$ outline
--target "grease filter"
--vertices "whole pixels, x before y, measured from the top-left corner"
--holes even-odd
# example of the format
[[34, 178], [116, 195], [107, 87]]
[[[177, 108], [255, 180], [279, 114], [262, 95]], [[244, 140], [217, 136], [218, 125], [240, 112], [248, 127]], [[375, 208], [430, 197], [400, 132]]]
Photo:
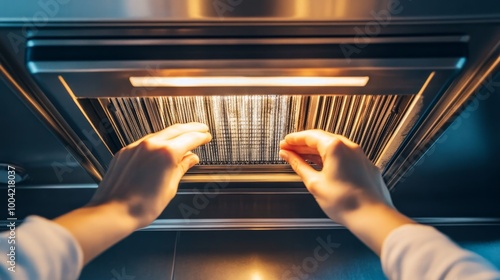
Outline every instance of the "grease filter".
[[100, 103], [111, 121], [121, 143], [124, 146], [141, 138], [147, 134], [155, 132], [177, 123], [200, 122], [207, 124], [213, 136], [213, 141], [193, 151], [200, 155], [200, 165], [247, 165], [280, 164], [284, 162], [278, 156], [279, 142], [287, 133], [309, 129], [320, 129], [343, 135], [360, 144], [369, 158], [375, 161], [386, 144], [414, 97], [413, 95], [349, 95], [317, 96], [283, 95], [264, 95], [226, 96], [189, 96], [104, 98], [100, 99]]

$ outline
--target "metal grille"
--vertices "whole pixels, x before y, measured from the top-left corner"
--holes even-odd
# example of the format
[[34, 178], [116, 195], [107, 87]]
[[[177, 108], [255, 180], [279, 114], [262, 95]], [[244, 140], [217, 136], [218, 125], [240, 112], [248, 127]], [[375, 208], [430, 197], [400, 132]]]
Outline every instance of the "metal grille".
[[278, 155], [279, 142], [287, 133], [316, 128], [343, 135], [360, 144], [369, 158], [374, 161], [379, 157], [381, 152], [403, 116], [414, 96], [410, 95], [352, 95], [316, 96], [256, 95], [250, 96], [194, 96], [111, 98], [100, 99], [100, 103], [111, 120], [121, 142], [124, 146], [148, 134], [162, 129], [176, 123], [201, 122], [209, 125], [214, 140], [194, 151], [200, 156], [202, 165], [251, 164], [283, 164]]

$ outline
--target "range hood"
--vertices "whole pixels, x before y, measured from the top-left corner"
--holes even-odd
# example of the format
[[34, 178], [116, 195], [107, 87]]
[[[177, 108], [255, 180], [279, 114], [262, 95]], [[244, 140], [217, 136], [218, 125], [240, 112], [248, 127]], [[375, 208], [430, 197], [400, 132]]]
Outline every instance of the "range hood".
[[[474, 95], [487, 87], [483, 86], [500, 67], [500, 13], [496, 0], [440, 2], [428, 0], [416, 1], [316, 1], [314, 6], [300, 0], [210, 1], [143, 1], [140, 5], [132, 1], [110, 1], [98, 11], [84, 1], [75, 0], [58, 6], [59, 10], [42, 24], [27, 26], [23, 19], [38, 12], [33, 5], [6, 7], [0, 13], [0, 75], [24, 101], [58, 136], [96, 182], [102, 179], [115, 153], [121, 148], [145, 135], [176, 123], [198, 121], [208, 124], [214, 137], [213, 142], [196, 150], [202, 161], [184, 176], [179, 189], [180, 201], [173, 208], [193, 199], [213, 182], [222, 183], [219, 194], [227, 198], [218, 211], [201, 213], [204, 218], [191, 224], [203, 228], [223, 228], [230, 224], [244, 224], [247, 228], [285, 224], [282, 228], [301, 227], [296, 220], [279, 221], [282, 217], [307, 219], [315, 228], [328, 225], [326, 218], [309, 209], [314, 202], [290, 167], [278, 158], [279, 142], [287, 133], [307, 129], [322, 129], [343, 135], [360, 144], [371, 161], [381, 170], [388, 187], [392, 189], [424, 154]], [[159, 223], [161, 228], [189, 228], [189, 223], [167, 209]], [[271, 195], [280, 196], [282, 213], [275, 214], [256, 205], [271, 205]], [[253, 222], [227, 220], [230, 215], [256, 218]], [[256, 212], [242, 214], [242, 205]]]
[[[308, 129], [321, 129], [344, 135], [361, 145], [370, 159], [383, 170], [418, 119], [432, 104], [441, 92], [459, 72], [467, 59], [467, 36], [414, 37], [378, 38], [369, 41], [360, 58], [346, 59], [341, 47], [354, 42], [354, 38], [300, 38], [160, 39], [127, 39], [83, 40], [75, 38], [30, 40], [27, 44], [27, 66], [34, 78], [52, 100], [58, 101], [68, 97], [78, 106], [81, 112], [68, 112], [68, 119], [73, 119], [74, 113], [83, 114], [93, 127], [106, 148], [105, 152], [113, 154], [126, 145], [146, 135], [176, 123], [196, 121], [208, 124], [215, 138], [211, 143], [197, 150], [202, 162], [184, 177], [183, 181], [204, 180], [203, 173], [228, 170], [227, 166], [240, 166], [233, 180], [258, 178], [268, 180], [297, 181], [298, 177], [278, 158], [279, 142], [287, 133]], [[109, 155], [96, 153], [104, 170], [109, 163]], [[103, 129], [102, 122], [111, 124], [111, 129]]]

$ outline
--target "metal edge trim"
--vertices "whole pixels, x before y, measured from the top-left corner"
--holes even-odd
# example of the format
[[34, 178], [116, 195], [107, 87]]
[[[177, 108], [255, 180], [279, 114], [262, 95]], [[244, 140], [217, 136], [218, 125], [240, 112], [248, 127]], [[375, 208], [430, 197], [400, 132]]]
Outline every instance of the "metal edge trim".
[[[95, 45], [99, 46], [104, 45], [159, 45], [170, 44], [168, 45], [201, 44], [205, 45], [222, 44], [228, 45], [237, 44], [334, 44], [357, 43], [358, 39], [354, 37], [350, 36], [349, 37], [337, 38], [262, 38], [257, 39], [251, 38], [227, 39], [35, 39], [28, 41], [27, 47], [48, 46], [54, 46]], [[415, 43], [460, 42], [467, 42], [469, 38], [467, 35], [449, 35], [447, 36], [436, 36], [390, 37], [372, 37], [364, 39], [363, 43]]]
[[[246, 26], [250, 23], [256, 26], [300, 26], [309, 25], [313, 26], [322, 25], [360, 25], [373, 20], [372, 18], [349, 20], [319, 18], [314, 20], [308, 20], [301, 18], [295, 20], [288, 18], [264, 18], [260, 17], [232, 18], [223, 18], [215, 17], [211, 18], [189, 19], [168, 20], [162, 19], [150, 19], [138, 18], [130, 20], [125, 20], [121, 18], [115, 19], [109, 18], [105, 20], [101, 19], [73, 18], [65, 18], [53, 19], [43, 25], [47, 28], [65, 26], [91, 27], [98, 26], [98, 27], [143, 26], [151, 27], [158, 26], [209, 26], [221, 26], [230, 24], [232, 26]], [[455, 16], [450, 15], [446, 16], [416, 17], [418, 16], [402, 18], [393, 18], [390, 25], [415, 24], [454, 24], [495, 23], [500, 22], [499, 14], [492, 13], [483, 15]], [[31, 24], [26, 22], [26, 18], [16, 18], [0, 17], [0, 27], [24, 27]]]
[[1, 76], [5, 77], [11, 87], [25, 103], [44, 123], [65, 143], [68, 150], [79, 157], [81, 165], [89, 174], [93, 178], [98, 181], [102, 180], [104, 172], [97, 159], [93, 157], [90, 151], [73, 137], [71, 132], [68, 127], [63, 127], [61, 124], [61, 119], [57, 120], [44, 105], [39, 102], [37, 98], [30, 93], [22, 86], [18, 82], [8, 71], [0, 60], [0, 72]]
[[[193, 221], [193, 220], [171, 219], [173, 220], [163, 219], [157, 220], [147, 227], [140, 229], [142, 231], [169, 230], [220, 230], [265, 229], [345, 229], [345, 227], [327, 218], [315, 218], [311, 219], [305, 218], [297, 219], [204, 219]], [[435, 218], [414, 218], [415, 221], [424, 224], [438, 226], [455, 226], [478, 225], [500, 225], [500, 218], [483, 218], [479, 217], [473, 218], [464, 218], [460, 217], [446, 218], [437, 217]]]
[[[254, 194], [271, 195], [280, 195], [287, 194], [285, 195], [296, 194], [309, 194], [308, 190], [304, 187], [300, 188], [301, 187], [278, 188], [274, 187], [266, 188], [268, 187], [252, 188], [234, 188], [228, 187], [228, 188], [218, 191], [217, 194], [222, 195], [244, 195], [249, 194], [256, 195]], [[95, 189], [99, 188], [97, 184], [72, 184], [68, 185], [17, 185], [15, 189], [24, 190], [74, 190]], [[179, 188], [176, 194], [179, 195], [186, 195], [207, 194], [206, 190], [187, 188]], [[0, 185], [0, 190], [5, 190], [9, 188], [5, 185]], [[203, 183], [208, 183], [204, 181]]]
[[398, 125], [393, 134], [383, 149], [378, 159], [376, 159], [375, 164], [378, 168], [385, 169], [387, 162], [393, 157], [397, 150], [397, 147], [399, 147], [406, 137], [405, 133], [410, 128], [415, 125], [416, 121], [416, 116], [421, 112], [422, 108], [422, 96], [431, 81], [435, 75], [435, 71], [430, 73], [427, 79], [424, 83], [407, 110], [401, 121]]
[[[284, 219], [275, 218], [271, 219], [198, 219], [194, 220], [172, 219], [159, 219], [147, 226], [137, 231], [174, 231], [181, 230], [185, 231], [206, 230], [279, 230], [301, 229], [303, 230], [312, 229], [345, 229], [345, 227], [327, 218], [286, 218]], [[416, 222], [427, 225], [438, 226], [500, 226], [500, 218], [474, 217], [422, 217], [420, 218], [413, 218]], [[13, 220], [0, 220], [0, 226], [4, 227]], [[24, 220], [17, 220], [17, 224]]]
[[270, 64], [275, 68], [342, 68], [346, 70], [416, 70], [440, 70], [457, 69], [464, 57], [455, 57], [451, 58], [434, 58], [424, 59], [420, 58], [410, 59], [353, 59], [349, 60], [343, 59], [303, 59], [299, 60], [281, 59], [255, 59], [250, 61], [242, 60], [206, 61], [201, 60], [167, 61], [156, 62], [146, 61], [85, 61], [81, 62], [77, 61], [52, 61], [48, 62], [40, 61], [35, 62], [31, 61], [26, 64], [32, 74], [49, 73], [55, 73], [59, 74], [68, 73], [78, 73], [95, 72], [97, 68], [100, 72], [109, 72], [130, 71], [140, 69], [150, 69], [153, 65], [158, 69], [164, 68], [173, 69], [224, 69], [228, 68], [228, 63], [231, 63], [231, 68], [257, 69], [268, 68]]
[[415, 146], [397, 169], [392, 171], [392, 174], [387, 183], [392, 189], [401, 178], [403, 178], [408, 171], [412, 170], [417, 163], [426, 153], [426, 151], [421, 154], [418, 158], [414, 158], [412, 162], [403, 169], [403, 167], [412, 155], [423, 149], [428, 150], [441, 134], [445, 132], [447, 128], [455, 117], [458, 117], [458, 113], [465, 109], [463, 106], [478, 90], [484, 83], [487, 77], [489, 77], [497, 67], [500, 67], [500, 41], [493, 50], [493, 61], [487, 65], [483, 64], [480, 68], [470, 80], [457, 91], [462, 94], [456, 94], [456, 97], [449, 102], [454, 104], [451, 106], [447, 106], [448, 108], [438, 116], [436, 121], [433, 124], [421, 138], [421, 139]]
[[87, 113], [83, 108], [77, 97], [75, 95], [73, 91], [66, 81], [62, 76], [58, 75], [58, 79], [68, 94], [72, 99], [75, 104], [81, 112], [101, 141], [108, 151], [112, 154], [112, 152], [110, 148], [104, 140], [100, 132], [96, 127], [89, 117]]

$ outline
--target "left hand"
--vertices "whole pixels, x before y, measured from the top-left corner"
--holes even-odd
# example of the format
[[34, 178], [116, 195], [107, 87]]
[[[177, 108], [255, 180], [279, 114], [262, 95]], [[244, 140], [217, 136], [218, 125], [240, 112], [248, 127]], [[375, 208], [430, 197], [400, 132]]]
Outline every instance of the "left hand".
[[186, 124], [176, 124], [156, 133], [148, 135], [124, 148], [117, 153], [112, 161], [108, 171], [88, 206], [94, 206], [109, 203], [116, 203], [124, 205], [128, 213], [138, 221], [138, 228], [148, 225], [156, 219], [175, 195], [181, 178], [190, 168], [199, 162], [198, 156], [190, 151], [210, 141], [212, 137], [207, 126], [200, 123], [188, 123]]

